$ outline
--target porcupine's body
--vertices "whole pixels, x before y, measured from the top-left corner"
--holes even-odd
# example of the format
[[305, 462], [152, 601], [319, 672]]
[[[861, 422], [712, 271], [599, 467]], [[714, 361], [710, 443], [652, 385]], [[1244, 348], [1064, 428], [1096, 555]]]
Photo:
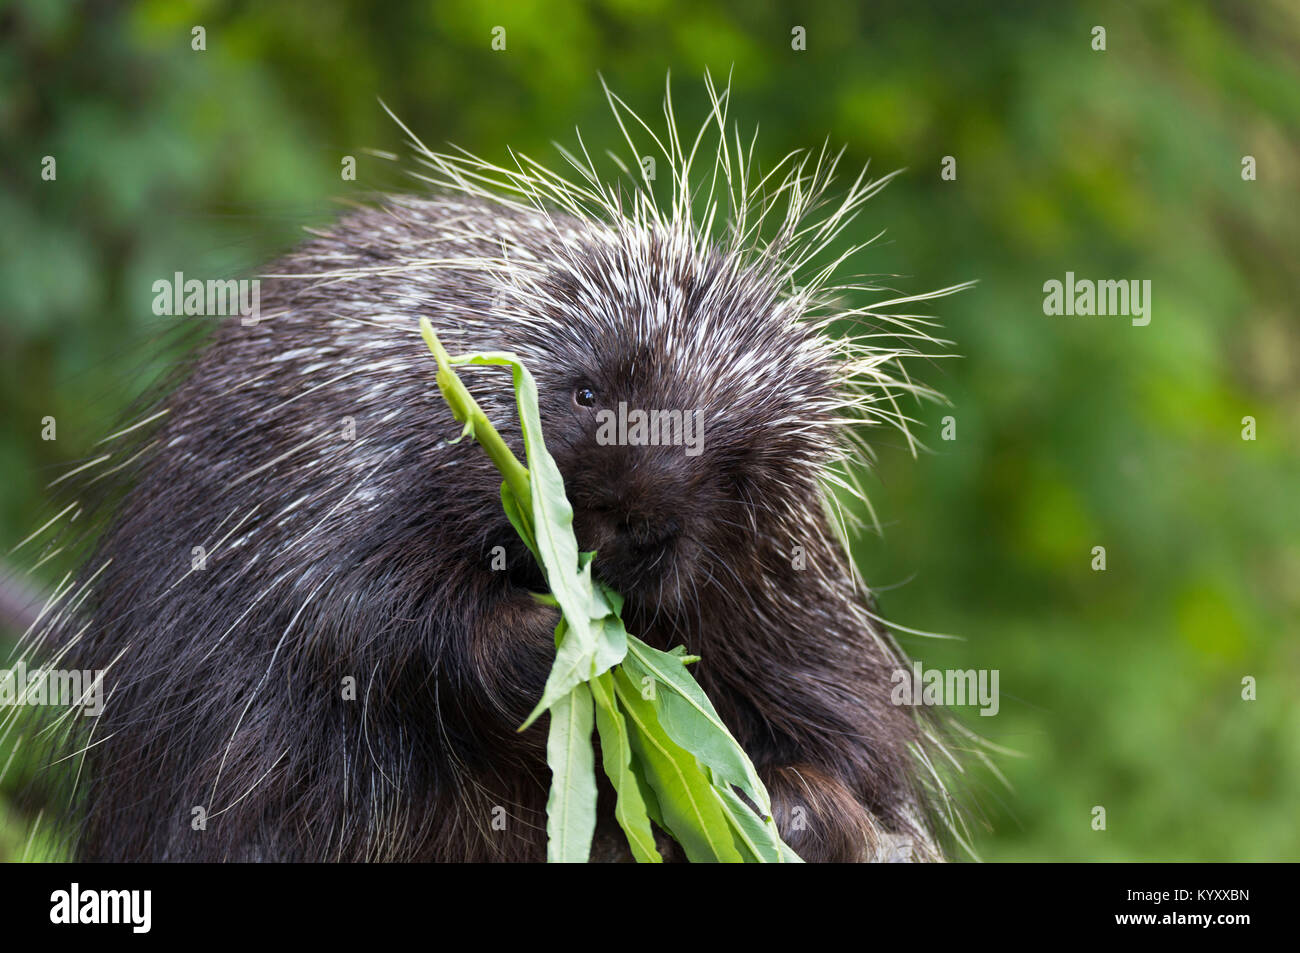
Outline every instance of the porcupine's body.
[[[452, 353], [501, 349], [519, 354], [538, 380], [546, 440], [564, 475], [581, 546], [597, 550], [596, 573], [624, 594], [627, 629], [664, 648], [681, 642], [703, 657], [693, 671], [767, 783], [784, 836], [807, 860], [882, 858], [894, 833], [911, 839], [913, 857], [935, 856], [909, 747], [919, 736], [912, 713], [889, 702], [898, 657], [876, 628], [825, 513], [818, 486], [842, 439], [843, 353], [800, 315], [809, 302], [785, 295], [782, 265], [711, 246], [683, 222], [585, 219], [449, 193], [357, 211], [277, 264], [263, 280], [259, 322], [226, 321], [155, 421], [124, 438], [145, 450], [126, 467], [133, 485], [85, 569], [95, 579], [76, 617], [44, 642], [68, 647], [62, 667], [107, 670], [107, 708], [94, 725], [79, 773], [77, 853], [88, 860], [539, 860], [545, 857], [545, 723], [515, 731], [539, 696], [553, 657], [554, 611], [529, 597], [542, 583], [501, 510], [498, 474], [472, 441], [452, 442], [459, 430], [434, 387], [434, 365], [416, 330], [427, 316]], [[598, 446], [591, 414], [618, 405], [703, 411], [705, 452], [692, 458], [679, 447]], [[461, 375], [522, 458], [508, 377], [501, 370], [469, 369]], [[625, 855], [604, 796], [594, 857]], [[495, 546], [508, 553], [508, 571], [493, 570]]]

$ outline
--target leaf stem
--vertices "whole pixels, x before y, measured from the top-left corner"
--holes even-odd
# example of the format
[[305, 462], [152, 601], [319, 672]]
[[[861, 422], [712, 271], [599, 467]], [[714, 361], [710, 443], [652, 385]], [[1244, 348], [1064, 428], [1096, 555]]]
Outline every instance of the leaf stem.
[[528, 471], [518, 460], [452, 368], [450, 357], [438, 338], [427, 318], [420, 317], [420, 330], [424, 340], [437, 361], [438, 367], [436, 381], [440, 391], [451, 409], [456, 420], [466, 425], [466, 429], [483, 448], [515, 495], [525, 520], [532, 521], [532, 495]]

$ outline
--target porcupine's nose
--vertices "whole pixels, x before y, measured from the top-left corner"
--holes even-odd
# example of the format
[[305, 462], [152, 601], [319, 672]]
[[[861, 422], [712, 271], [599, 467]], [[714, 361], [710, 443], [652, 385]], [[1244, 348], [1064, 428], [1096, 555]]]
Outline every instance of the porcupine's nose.
[[680, 510], [679, 475], [672, 468], [651, 465], [654, 461], [643, 459], [637, 465], [623, 468], [602, 484], [592, 488], [588, 497], [583, 500], [584, 508], [603, 523], [628, 549], [644, 551], [670, 544], [683, 530]]

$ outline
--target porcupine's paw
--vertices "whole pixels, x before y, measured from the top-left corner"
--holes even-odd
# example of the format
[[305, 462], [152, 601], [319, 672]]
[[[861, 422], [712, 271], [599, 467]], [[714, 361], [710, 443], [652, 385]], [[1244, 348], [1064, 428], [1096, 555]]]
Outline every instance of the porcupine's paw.
[[803, 859], [809, 862], [848, 863], [910, 858], [898, 855], [898, 838], [883, 830], [877, 821], [844, 784], [821, 769], [806, 764], [763, 767], [760, 772], [770, 796], [774, 816], [783, 839]]
[[471, 656], [478, 687], [479, 702], [492, 711], [501, 724], [513, 734], [541, 697], [555, 656], [555, 629], [559, 619], [559, 611], [553, 607], [541, 604], [527, 591], [511, 589], [505, 596], [499, 598], [481, 613], [472, 632]]

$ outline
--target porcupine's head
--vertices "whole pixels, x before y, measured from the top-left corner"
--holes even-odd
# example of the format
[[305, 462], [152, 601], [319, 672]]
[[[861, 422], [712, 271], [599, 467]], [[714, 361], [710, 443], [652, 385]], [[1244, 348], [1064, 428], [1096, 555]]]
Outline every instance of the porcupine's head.
[[523, 260], [514, 251], [492, 265], [492, 319], [511, 329], [505, 344], [523, 358], [537, 380], [547, 444], [564, 477], [580, 546], [597, 552], [596, 573], [647, 611], [687, 607], [712, 587], [746, 587], [760, 574], [745, 562], [765, 540], [785, 553], [808, 536], [810, 521], [821, 522], [822, 488], [838, 479], [837, 463], [866, 445], [847, 423], [891, 423], [907, 429], [897, 398], [925, 391], [908, 380], [898, 363], [917, 353], [907, 346], [877, 346], [872, 335], [854, 336], [853, 322], [906, 324], [914, 339], [930, 339], [911, 319], [845, 307], [843, 298], [860, 287], [830, 283], [838, 263], [863, 246], [852, 247], [828, 264], [825, 254], [863, 203], [888, 182], [860, 175], [831, 203], [837, 156], [795, 153], [759, 180], [747, 157], [727, 147], [724, 96], [714, 95], [712, 121], [721, 134], [707, 191], [691, 175], [704, 161], [672, 135], [663, 151], [673, 170], [672, 204], [657, 204], [648, 179], [625, 188], [600, 181], [592, 164], [569, 157], [581, 175], [567, 180], [527, 160], [509, 170], [461, 155], [434, 154], [414, 140], [435, 182], [498, 203], [503, 192], [524, 195], [528, 252]]
[[563, 474], [581, 546], [599, 552], [596, 569], [606, 582], [646, 606], [671, 608], [695, 598], [710, 581], [725, 585], [748, 536], [776, 531], [775, 522], [795, 519], [790, 505], [817, 497], [819, 477], [835, 446], [836, 363], [827, 341], [800, 320], [799, 310], [766, 274], [716, 250], [701, 252], [684, 230], [610, 229], [607, 243], [585, 245], [580, 257], [551, 263], [532, 315], [550, 328], [531, 348], [549, 446]]

